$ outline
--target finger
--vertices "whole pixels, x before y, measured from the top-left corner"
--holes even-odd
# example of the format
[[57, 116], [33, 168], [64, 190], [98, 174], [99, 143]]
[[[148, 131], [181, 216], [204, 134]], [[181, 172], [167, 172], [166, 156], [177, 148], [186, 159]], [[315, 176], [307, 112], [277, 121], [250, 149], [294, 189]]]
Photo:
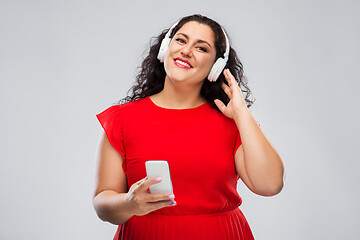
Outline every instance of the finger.
[[228, 82], [231, 96], [230, 97], [228, 93], [228, 95], [230, 99], [235, 95], [233, 94], [237, 95], [239, 92], [241, 97], [242, 97], [242, 92], [240, 86], [239, 87], [238, 83], [234, 77], [231, 73], [229, 69], [226, 69], [226, 71], [224, 70], [225, 71], [226, 79]]
[[226, 108], [225, 104], [220, 100], [219, 99], [215, 99], [214, 101], [219, 110], [223, 113], [225, 112]]
[[224, 83], [222, 83], [221, 87], [222, 85], [222, 88], [229, 98], [231, 98], [231, 91], [229, 87], [230, 86], [228, 86]]
[[153, 211], [166, 207], [170, 207], [175, 206], [178, 204], [174, 201], [168, 202], [168, 201], [166, 202], [161, 202], [151, 203], [152, 211]]
[[173, 201], [175, 199], [175, 195], [171, 194], [173, 193], [161, 194], [155, 194], [150, 193], [146, 194], [144, 199], [145, 199], [146, 202], [151, 203], [162, 201]]
[[150, 178], [146, 180], [141, 184], [139, 188], [142, 190], [146, 191], [150, 186], [161, 182], [162, 181], [161, 177], [153, 177], [155, 178]]
[[135, 184], [140, 185], [146, 180], [147, 180], [147, 177], [144, 178], [136, 182]]
[[225, 69], [224, 71], [224, 75], [227, 81], [228, 81], [229, 87], [230, 87], [235, 84], [236, 84], [236, 81], [234, 77], [231, 73], [229, 69]]
[[143, 182], [148, 178], [146, 177], [134, 183], [130, 188], [130, 190], [134, 190], [139, 188]]

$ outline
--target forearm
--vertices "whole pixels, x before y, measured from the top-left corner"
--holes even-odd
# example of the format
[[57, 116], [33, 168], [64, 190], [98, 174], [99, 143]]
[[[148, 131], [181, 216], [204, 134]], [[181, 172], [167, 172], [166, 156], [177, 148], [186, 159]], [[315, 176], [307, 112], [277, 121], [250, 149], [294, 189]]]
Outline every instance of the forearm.
[[119, 225], [124, 223], [134, 215], [130, 211], [129, 203], [126, 197], [126, 193], [118, 193], [114, 191], [108, 190], [100, 193], [94, 198], [93, 202], [95, 210], [97, 214], [101, 220], [109, 222], [116, 225]]
[[240, 110], [235, 114], [234, 119], [241, 135], [242, 146], [244, 155], [244, 165], [248, 177], [253, 188], [252, 190], [258, 194], [267, 196], [274, 195], [281, 191], [283, 184], [283, 165], [280, 157], [276, 151], [271, 145], [264, 135], [248, 108], [244, 104], [244, 107], [237, 110]]

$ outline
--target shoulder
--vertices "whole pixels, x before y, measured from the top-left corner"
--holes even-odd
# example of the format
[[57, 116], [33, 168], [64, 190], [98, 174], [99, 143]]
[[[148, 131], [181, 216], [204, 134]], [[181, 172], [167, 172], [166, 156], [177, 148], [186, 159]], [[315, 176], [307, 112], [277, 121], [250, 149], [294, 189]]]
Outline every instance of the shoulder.
[[148, 99], [147, 98], [149, 97], [147, 97], [139, 99], [129, 102], [120, 105], [116, 105], [123, 111], [132, 111], [130, 110], [146, 107]]
[[135, 112], [146, 107], [146, 98], [141, 98], [143, 99], [140, 99], [125, 103], [121, 104], [113, 105], [107, 108], [105, 111], [110, 111], [114, 113], [115, 114], [125, 114], [133, 112]]
[[118, 121], [124, 117], [122, 116], [129, 116], [134, 114], [132, 113], [137, 113], [146, 107], [145, 99], [140, 99], [134, 101], [122, 104], [113, 105], [107, 108], [95, 116], [99, 117], [97, 118], [107, 119], [111, 119], [114, 121]]

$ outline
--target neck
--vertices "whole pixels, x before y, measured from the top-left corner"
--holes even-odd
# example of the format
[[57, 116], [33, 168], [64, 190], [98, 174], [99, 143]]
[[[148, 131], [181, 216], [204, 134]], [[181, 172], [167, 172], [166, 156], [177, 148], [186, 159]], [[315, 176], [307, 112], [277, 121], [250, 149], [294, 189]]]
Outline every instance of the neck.
[[170, 77], [166, 76], [163, 90], [157, 94], [150, 96], [153, 102], [162, 107], [174, 109], [181, 109], [194, 108], [200, 106], [207, 101], [200, 95], [200, 91], [203, 83], [189, 86], [188, 84], [184, 83], [179, 83], [175, 85], [169, 78]]

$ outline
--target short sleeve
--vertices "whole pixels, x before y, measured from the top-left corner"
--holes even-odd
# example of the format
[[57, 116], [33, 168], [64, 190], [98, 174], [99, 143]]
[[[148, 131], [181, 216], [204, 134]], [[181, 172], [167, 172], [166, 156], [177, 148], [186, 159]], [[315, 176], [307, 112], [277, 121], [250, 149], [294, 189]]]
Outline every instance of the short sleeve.
[[[236, 151], [237, 151], [239, 147], [242, 143], [239, 131], [237, 133], [236, 144], [235, 142], [234, 153], [234, 157], [236, 153]], [[260, 128], [260, 125], [258, 121], [257, 122], [257, 123]]]
[[123, 140], [123, 133], [121, 121], [121, 110], [119, 105], [115, 105], [108, 108], [102, 112], [96, 115], [97, 118], [104, 130], [111, 145], [123, 156], [124, 161], [125, 163], [125, 152]]
[[242, 144], [240, 134], [238, 130], [237, 132], [237, 136], [235, 145], [234, 150], [234, 157], [236, 153], [236, 152], [240, 146]]

